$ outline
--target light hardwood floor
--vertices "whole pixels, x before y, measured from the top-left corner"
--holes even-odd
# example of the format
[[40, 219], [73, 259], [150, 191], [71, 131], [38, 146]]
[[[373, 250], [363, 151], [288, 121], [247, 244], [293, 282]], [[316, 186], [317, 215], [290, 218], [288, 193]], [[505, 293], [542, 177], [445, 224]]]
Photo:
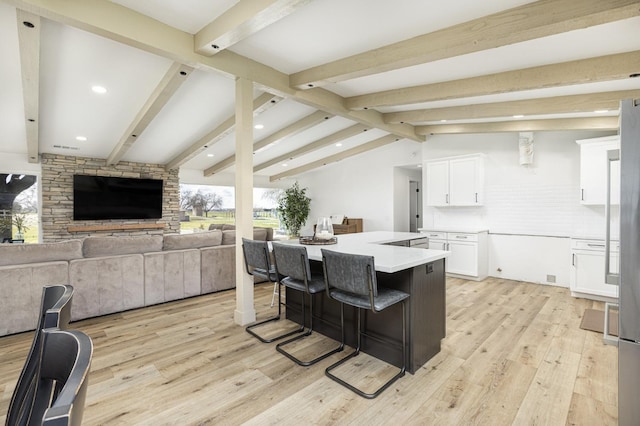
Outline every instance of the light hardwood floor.
[[[337, 354], [309, 368], [299, 367], [275, 351], [274, 344], [262, 344], [233, 323], [234, 291], [229, 291], [75, 323], [71, 326], [91, 335], [95, 346], [83, 425], [91, 425], [292, 424], [417, 425], [535, 425], [617, 425], [617, 349], [602, 343], [600, 334], [578, 329], [584, 308], [603, 308], [601, 303], [571, 298], [567, 289], [491, 278], [479, 283], [455, 279], [447, 280], [447, 335], [441, 352], [413, 375], [407, 374], [375, 400], [362, 399], [324, 376], [324, 368], [345, 354]], [[4, 419], [14, 384], [31, 341], [32, 332], [0, 338], [0, 422]], [[268, 317], [272, 286], [257, 285], [255, 295], [259, 317]], [[373, 371], [359, 382], [368, 385], [389, 372], [376, 361], [364, 356], [358, 364]], [[334, 342], [320, 337], [297, 347], [298, 353], [313, 352]]]

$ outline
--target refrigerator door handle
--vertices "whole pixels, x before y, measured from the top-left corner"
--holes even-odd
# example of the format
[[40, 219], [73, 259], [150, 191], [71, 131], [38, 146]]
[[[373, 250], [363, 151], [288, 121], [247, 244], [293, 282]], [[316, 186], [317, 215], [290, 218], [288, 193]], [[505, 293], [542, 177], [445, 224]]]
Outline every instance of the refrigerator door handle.
[[611, 272], [611, 264], [610, 260], [611, 246], [611, 165], [612, 161], [620, 161], [620, 150], [608, 150], [607, 155], [606, 191], [605, 208], [605, 218], [606, 222], [605, 233], [605, 282], [608, 284], [619, 285], [619, 274], [615, 274]]
[[619, 338], [615, 336], [610, 334], [610, 327], [609, 314], [611, 309], [615, 310], [619, 310], [619, 304], [605, 303], [604, 324], [603, 343], [611, 345], [618, 346]]

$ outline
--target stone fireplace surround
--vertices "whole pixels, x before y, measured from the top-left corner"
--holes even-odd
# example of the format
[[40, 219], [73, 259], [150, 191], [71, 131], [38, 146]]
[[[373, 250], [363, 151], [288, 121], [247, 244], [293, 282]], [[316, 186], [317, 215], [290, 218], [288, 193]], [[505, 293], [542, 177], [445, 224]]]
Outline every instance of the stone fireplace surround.
[[[178, 169], [166, 170], [163, 165], [155, 164], [127, 162], [123, 161], [113, 165], [107, 165], [106, 160], [100, 159], [50, 154], [41, 154], [42, 169], [41, 186], [42, 190], [41, 217], [43, 242], [54, 242], [72, 239], [80, 239], [90, 236], [164, 234], [179, 233], [180, 228], [179, 217], [179, 182]], [[163, 218], [152, 220], [123, 220], [73, 221], [73, 174], [97, 175], [102, 176], [159, 179], [164, 180], [163, 207]]]

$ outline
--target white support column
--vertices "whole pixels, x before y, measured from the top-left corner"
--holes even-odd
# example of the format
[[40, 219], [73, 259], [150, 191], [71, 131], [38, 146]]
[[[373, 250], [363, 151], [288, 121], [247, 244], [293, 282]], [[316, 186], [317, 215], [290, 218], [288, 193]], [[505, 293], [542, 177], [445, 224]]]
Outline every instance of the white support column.
[[236, 124], [235, 128], [236, 140], [235, 206], [236, 216], [236, 309], [234, 315], [235, 322], [241, 326], [255, 321], [255, 316], [253, 279], [245, 270], [242, 248], [242, 237], [253, 238], [252, 214], [253, 210], [253, 81], [241, 78], [236, 78], [236, 95], [235, 104]]

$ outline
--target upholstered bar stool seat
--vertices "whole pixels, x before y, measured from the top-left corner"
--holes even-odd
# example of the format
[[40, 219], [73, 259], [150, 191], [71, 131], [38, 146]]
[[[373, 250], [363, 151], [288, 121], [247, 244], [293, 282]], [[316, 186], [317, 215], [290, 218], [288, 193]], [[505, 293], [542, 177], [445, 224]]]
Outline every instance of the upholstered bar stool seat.
[[[407, 357], [406, 350], [406, 306], [405, 301], [409, 298], [409, 294], [398, 290], [386, 288], [378, 288], [373, 256], [369, 256], [341, 253], [322, 249], [323, 267], [325, 278], [326, 291], [329, 297], [341, 303], [341, 317], [342, 345], [345, 341], [344, 304], [357, 307], [357, 345], [355, 351], [346, 357], [326, 368], [325, 373], [328, 377], [346, 387], [361, 396], [372, 399], [378, 396], [393, 383], [405, 374]], [[349, 360], [359, 355], [361, 348], [361, 338], [363, 334], [370, 338], [382, 340], [365, 332], [362, 328], [362, 310], [366, 309], [377, 313], [399, 303], [402, 305], [402, 366], [399, 372], [373, 392], [367, 393], [333, 374], [332, 371]]]
[[276, 347], [277, 351], [281, 353], [299, 365], [304, 366], [308, 366], [314, 364], [343, 349], [344, 345], [342, 344], [331, 350], [323, 353], [310, 360], [305, 361], [300, 359], [284, 349], [285, 346], [311, 335], [313, 331], [314, 313], [314, 295], [325, 291], [324, 275], [320, 274], [312, 273], [309, 262], [306, 247], [279, 243], [273, 243], [273, 249], [276, 267], [279, 275], [285, 277], [280, 279], [280, 283], [286, 287], [295, 290], [300, 291], [302, 296], [302, 313], [303, 317], [302, 324], [306, 324], [305, 294], [309, 296], [310, 302], [309, 307], [310, 317], [308, 330], [304, 333], [291, 339], [278, 344]]
[[[282, 306], [279, 276], [275, 267], [272, 263], [269, 253], [269, 247], [267, 241], [260, 241], [243, 238], [242, 245], [246, 269], [247, 273], [262, 280], [266, 280], [273, 283], [277, 287], [278, 301], [278, 310], [277, 315], [258, 322], [253, 323], [246, 327], [246, 331], [264, 343], [269, 343], [292, 335], [304, 331], [304, 324], [295, 329], [273, 337], [263, 337], [255, 332], [254, 329], [268, 323], [280, 320], [282, 313], [281, 308]], [[274, 295], [276, 290], [274, 287]]]

